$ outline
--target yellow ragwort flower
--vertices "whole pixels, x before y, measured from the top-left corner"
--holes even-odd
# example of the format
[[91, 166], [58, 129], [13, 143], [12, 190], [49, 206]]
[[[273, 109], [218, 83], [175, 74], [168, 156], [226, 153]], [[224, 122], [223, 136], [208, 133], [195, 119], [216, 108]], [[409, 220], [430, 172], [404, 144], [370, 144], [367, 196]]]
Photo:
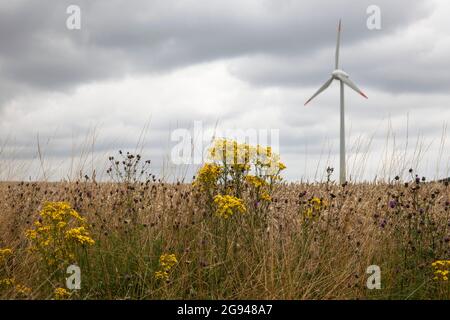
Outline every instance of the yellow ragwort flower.
[[21, 295], [19, 296], [24, 296], [26, 297], [30, 295], [32, 290], [28, 287], [21, 284], [17, 284], [16, 286], [15, 284], [15, 290], [16, 294]]
[[194, 186], [199, 186], [204, 190], [213, 188], [216, 184], [218, 179], [219, 178], [222, 171], [222, 167], [218, 165], [210, 163], [205, 163], [200, 169], [197, 174], [196, 179], [194, 182]]
[[261, 200], [270, 202], [271, 200], [272, 202], [272, 197], [266, 192], [265, 192], [261, 194]]
[[441, 280], [444, 281], [448, 281], [448, 276], [450, 272], [449, 270], [450, 268], [450, 260], [435, 260], [431, 265], [434, 269], [434, 277], [433, 279], [437, 281]]
[[159, 263], [161, 268], [161, 270], [159, 270], [154, 273], [155, 279], [160, 280], [168, 281], [169, 279], [169, 272], [178, 262], [178, 261], [175, 254], [162, 254], [159, 259]]
[[0, 263], [4, 261], [9, 256], [13, 254], [12, 249], [6, 248], [2, 249], [0, 249]]
[[248, 183], [254, 187], [257, 188], [259, 188], [266, 185], [267, 184], [265, 180], [260, 177], [252, 175], [247, 175], [245, 178], [247, 182]]
[[168, 281], [167, 280], [169, 279], [169, 275], [167, 271], [157, 271], [154, 273], [155, 279], [160, 280]]
[[178, 263], [177, 259], [175, 255], [176, 254], [162, 254], [159, 259], [159, 262], [163, 270], [169, 271], [172, 267]]
[[309, 199], [307, 205], [307, 207], [303, 213], [304, 217], [308, 219], [314, 218], [318, 217], [323, 210], [327, 207], [325, 202], [323, 199], [316, 197], [312, 197], [314, 198]]
[[25, 231], [25, 235], [30, 241], [31, 245], [30, 250], [33, 252], [38, 252], [43, 260], [50, 266], [60, 265], [75, 260], [76, 247], [80, 245], [93, 245], [94, 241], [89, 234], [86, 220], [67, 203], [65, 202], [45, 202], [40, 212], [40, 219], [33, 224], [34, 228]]
[[96, 242], [88, 235], [90, 234], [86, 231], [85, 227], [79, 227], [77, 228], [73, 228], [66, 231], [65, 236], [66, 239], [75, 241], [83, 245], [87, 244], [88, 245], [92, 245]]
[[59, 287], [61, 288], [56, 288], [54, 291], [54, 298], [57, 300], [64, 300], [70, 297], [71, 293], [67, 290], [64, 288]]
[[223, 195], [218, 195], [214, 197], [214, 202], [217, 206], [216, 213], [215, 211], [216, 216], [221, 217], [227, 219], [236, 213], [246, 213], [246, 208], [243, 202], [243, 200], [233, 196], [227, 195], [221, 196]]
[[1, 279], [0, 282], [0, 287], [3, 286], [10, 287], [8, 286], [13, 286], [15, 283], [15, 279], [13, 278], [4, 278], [6, 279]]

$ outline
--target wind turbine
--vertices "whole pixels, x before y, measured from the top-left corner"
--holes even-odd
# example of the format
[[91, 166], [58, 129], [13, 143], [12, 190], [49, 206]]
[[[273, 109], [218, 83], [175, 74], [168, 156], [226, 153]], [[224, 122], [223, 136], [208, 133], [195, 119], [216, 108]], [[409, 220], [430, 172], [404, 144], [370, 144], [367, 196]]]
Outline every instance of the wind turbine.
[[368, 98], [350, 79], [348, 74], [339, 68], [339, 53], [340, 47], [341, 25], [341, 20], [339, 20], [337, 39], [336, 49], [335, 56], [335, 70], [331, 74], [331, 78], [325, 82], [311, 98], [307, 102], [306, 100], [305, 106], [313, 99], [322, 92], [327, 89], [334, 80], [338, 80], [340, 83], [340, 184], [345, 183], [346, 179], [345, 151], [345, 128], [344, 105], [344, 84], [348, 86], [367, 99]]

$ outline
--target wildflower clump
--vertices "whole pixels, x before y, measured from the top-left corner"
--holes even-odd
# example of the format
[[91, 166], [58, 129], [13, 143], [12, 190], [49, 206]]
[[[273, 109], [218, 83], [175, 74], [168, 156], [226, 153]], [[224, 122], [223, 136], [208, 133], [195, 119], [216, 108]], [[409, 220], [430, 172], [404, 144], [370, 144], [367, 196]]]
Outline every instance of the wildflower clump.
[[161, 280], [168, 281], [169, 279], [169, 273], [172, 268], [178, 263], [178, 261], [175, 254], [162, 254], [159, 259], [159, 264], [161, 269], [155, 272], [154, 275], [157, 280]]
[[28, 297], [31, 293], [32, 289], [26, 286], [21, 284], [17, 284], [16, 286], [15, 284], [14, 290], [17, 295], [21, 297]]
[[303, 213], [304, 217], [307, 219], [311, 219], [319, 217], [322, 212], [327, 208], [326, 202], [322, 199], [317, 197], [312, 197], [312, 198], [308, 200], [306, 208]]
[[214, 202], [217, 207], [215, 214], [219, 217], [227, 219], [236, 213], [246, 213], [246, 208], [242, 200], [238, 198], [231, 196], [227, 195], [221, 196], [223, 195], [218, 195], [214, 197]]
[[215, 162], [233, 166], [237, 169], [243, 169], [247, 168], [250, 161], [250, 157], [251, 149], [248, 144], [240, 144], [236, 141], [232, 141], [224, 139], [216, 139], [213, 143], [209, 150], [209, 159]]
[[0, 263], [3, 263], [8, 257], [12, 255], [12, 249], [6, 248], [2, 249], [0, 249]]
[[15, 283], [15, 279], [13, 278], [3, 278], [5, 279], [0, 279], [0, 288], [3, 287], [9, 287], [14, 285]]
[[71, 294], [70, 293], [69, 291], [64, 288], [56, 288], [54, 291], [54, 296], [55, 300], [65, 300], [69, 298]]
[[209, 151], [208, 157], [211, 162], [220, 164], [224, 167], [228, 167], [229, 170], [225, 170], [232, 176], [238, 174], [247, 175], [250, 171], [254, 171], [257, 176], [269, 178], [279, 178], [279, 173], [287, 167], [280, 161], [280, 154], [275, 153], [270, 146], [264, 147], [260, 145], [252, 146], [246, 143], [238, 143], [237, 141], [224, 139], [215, 139], [208, 151]]
[[207, 163], [202, 166], [198, 172], [196, 179], [194, 182], [194, 186], [199, 186], [202, 191], [205, 191], [215, 189], [218, 180], [222, 171], [222, 166], [212, 163]]
[[76, 242], [82, 245], [93, 245], [95, 242], [89, 235], [85, 227], [80, 227], [76, 228], [73, 228], [65, 232], [65, 239], [69, 240], [70, 241]]
[[261, 197], [260, 195], [261, 200], [268, 202], [272, 201], [272, 197], [266, 192], [261, 193]]
[[256, 188], [260, 188], [266, 186], [267, 184], [265, 180], [260, 177], [252, 175], [247, 175], [245, 179], [247, 183], [251, 185]]
[[450, 261], [450, 260], [438, 260], [432, 263], [432, 267], [434, 268], [434, 277], [433, 279], [437, 281], [448, 281], [449, 277]]
[[214, 140], [208, 150], [208, 161], [198, 172], [194, 185], [199, 187], [200, 191], [207, 195], [207, 205], [215, 216], [227, 219], [238, 212], [243, 213], [249, 210], [256, 212], [257, 216], [261, 215], [265, 217], [265, 212], [272, 199], [274, 184], [282, 180], [280, 174], [286, 167], [280, 160], [279, 155], [273, 151], [270, 146], [266, 147], [259, 145], [253, 146], [247, 143], [241, 143], [223, 138]]
[[0, 279], [0, 290], [3, 289], [12, 289], [15, 294], [20, 297], [24, 298], [28, 297], [31, 293], [32, 289], [22, 284], [16, 282], [15, 278], [3, 278], [5, 279]]
[[77, 249], [93, 245], [95, 241], [91, 238], [87, 228], [87, 221], [66, 202], [46, 202], [40, 212], [40, 219], [34, 223], [34, 228], [26, 231], [26, 237], [31, 241], [31, 250], [39, 253], [48, 266], [60, 266], [75, 261]]
[[256, 201], [254, 202], [259, 203], [260, 200], [268, 202], [272, 201], [271, 192], [271, 186], [263, 177], [252, 175], [248, 175], [245, 179], [247, 184], [250, 188], [251, 197]]

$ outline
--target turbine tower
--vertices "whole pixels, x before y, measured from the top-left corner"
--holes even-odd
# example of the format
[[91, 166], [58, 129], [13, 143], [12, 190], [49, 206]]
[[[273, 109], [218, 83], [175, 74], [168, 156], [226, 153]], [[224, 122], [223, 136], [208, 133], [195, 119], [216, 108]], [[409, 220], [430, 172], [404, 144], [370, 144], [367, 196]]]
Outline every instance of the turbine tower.
[[340, 180], [340, 184], [344, 184], [346, 181], [345, 146], [345, 124], [344, 101], [344, 84], [348, 86], [354, 90], [367, 99], [368, 98], [350, 79], [348, 74], [339, 68], [339, 53], [340, 47], [341, 25], [341, 20], [339, 20], [336, 49], [335, 56], [335, 70], [331, 74], [330, 79], [326, 81], [310, 99], [306, 101], [305, 106], [313, 99], [322, 92], [327, 89], [334, 80], [338, 80], [340, 83]]

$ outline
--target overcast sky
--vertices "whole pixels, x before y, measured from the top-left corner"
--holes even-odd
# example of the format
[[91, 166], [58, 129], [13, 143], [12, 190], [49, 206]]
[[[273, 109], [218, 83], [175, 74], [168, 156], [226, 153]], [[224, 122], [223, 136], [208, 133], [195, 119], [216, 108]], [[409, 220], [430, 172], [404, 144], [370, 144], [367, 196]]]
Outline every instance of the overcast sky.
[[[348, 0], [338, 1], [251, 0], [241, 1], [191, 0], [176, 1], [66, 0], [16, 1], [0, 1], [0, 176], [4, 179], [38, 179], [45, 178], [58, 179], [73, 176], [80, 170], [89, 173], [95, 167], [99, 176], [104, 172], [107, 156], [120, 149], [133, 151], [145, 126], [150, 124], [143, 136], [143, 157], [152, 159], [154, 172], [174, 177], [192, 174], [196, 166], [175, 166], [170, 159], [171, 150], [177, 144], [170, 137], [175, 128], [193, 129], [194, 121], [202, 121], [204, 129], [232, 129], [279, 130], [280, 153], [288, 168], [284, 176], [290, 180], [321, 180], [328, 165], [338, 168], [339, 126], [339, 85], [335, 83], [306, 107], [304, 103], [328, 78], [333, 70], [337, 23], [342, 17], [341, 66], [368, 96], [368, 101], [351, 90], [346, 90], [346, 110], [348, 173], [356, 180], [395, 176], [411, 166], [430, 178], [448, 176], [450, 156], [449, 130], [444, 130], [450, 119], [450, 3], [444, 0], [428, 1]], [[68, 30], [66, 8], [72, 4], [81, 7], [81, 30]], [[366, 8], [375, 4], [381, 9], [381, 30], [368, 30]], [[38, 144], [43, 161], [39, 161]]]

